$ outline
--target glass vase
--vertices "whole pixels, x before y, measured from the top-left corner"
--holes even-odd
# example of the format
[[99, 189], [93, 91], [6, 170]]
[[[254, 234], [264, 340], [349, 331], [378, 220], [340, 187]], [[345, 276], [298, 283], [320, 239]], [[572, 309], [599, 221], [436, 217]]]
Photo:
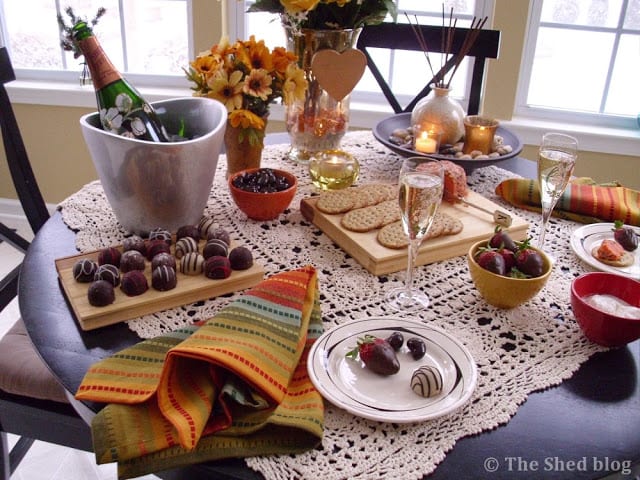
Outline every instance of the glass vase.
[[340, 53], [355, 47], [361, 29], [327, 30], [302, 29], [298, 31], [285, 27], [288, 50], [297, 54], [299, 67], [304, 70], [308, 85], [304, 99], [287, 106], [285, 117], [287, 130], [290, 136], [291, 148], [288, 155], [290, 160], [299, 163], [307, 163], [315, 152], [338, 149], [342, 138], [348, 129], [350, 95], [337, 102], [324, 90], [312, 72], [311, 66], [314, 53], [324, 49], [331, 49]]
[[449, 96], [450, 89], [446, 88], [436, 87], [432, 85], [432, 93], [418, 102], [412, 112], [411, 121], [411, 125], [420, 125], [424, 128], [437, 128], [442, 134], [440, 140], [440, 146], [453, 145], [461, 140], [465, 132], [464, 125], [465, 111], [458, 101]]

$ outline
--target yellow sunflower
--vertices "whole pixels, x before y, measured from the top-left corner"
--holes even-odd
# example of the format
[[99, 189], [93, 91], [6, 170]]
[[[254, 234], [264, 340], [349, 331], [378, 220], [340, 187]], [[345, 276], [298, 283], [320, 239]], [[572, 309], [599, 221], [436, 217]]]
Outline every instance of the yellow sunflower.
[[237, 70], [232, 72], [230, 76], [225, 71], [221, 70], [211, 77], [207, 83], [210, 90], [208, 96], [217, 100], [223, 103], [229, 112], [242, 108], [243, 99], [242, 94], [243, 85], [242, 78], [242, 72]]
[[242, 91], [247, 95], [259, 98], [265, 102], [272, 93], [271, 85], [273, 80], [268, 71], [264, 69], [253, 69], [245, 79]]
[[230, 113], [228, 119], [231, 126], [235, 128], [242, 127], [240, 128], [246, 129], [250, 128], [254, 129], [261, 130], [265, 128], [265, 124], [263, 119], [257, 115], [248, 110], [240, 109], [241, 110], [236, 110]]
[[296, 101], [304, 98], [307, 87], [307, 81], [303, 70], [298, 67], [295, 63], [290, 63], [286, 69], [285, 80], [282, 88], [283, 94], [283, 100], [286, 105], [289, 105]]

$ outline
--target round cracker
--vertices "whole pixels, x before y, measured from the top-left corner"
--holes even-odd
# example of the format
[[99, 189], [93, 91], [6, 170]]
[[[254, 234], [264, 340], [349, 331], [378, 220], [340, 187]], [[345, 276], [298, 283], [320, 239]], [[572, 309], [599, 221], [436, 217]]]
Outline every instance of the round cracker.
[[355, 197], [349, 190], [337, 191], [324, 193], [320, 196], [316, 204], [317, 209], [324, 213], [331, 214], [337, 214], [347, 212], [355, 207]]
[[404, 231], [401, 221], [396, 221], [381, 228], [377, 234], [377, 241], [382, 245], [388, 248], [397, 249], [406, 248], [409, 244], [407, 235]]

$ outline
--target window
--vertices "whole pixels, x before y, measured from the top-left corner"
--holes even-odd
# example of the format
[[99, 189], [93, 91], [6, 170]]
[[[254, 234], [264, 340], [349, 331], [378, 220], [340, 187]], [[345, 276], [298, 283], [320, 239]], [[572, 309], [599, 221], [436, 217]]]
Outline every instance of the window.
[[[402, 104], [407, 104], [424, 85], [420, 83], [420, 79], [428, 79], [432, 76], [423, 54], [418, 52], [396, 52], [392, 53], [387, 50], [372, 51], [378, 66], [387, 65], [383, 73], [387, 75], [387, 80]], [[398, 7], [398, 22], [407, 23], [407, 14], [415, 24], [415, 15], [421, 24], [442, 25], [443, 4], [447, 23], [450, 9], [454, 7], [454, 16], [457, 20], [457, 26], [468, 27], [474, 15], [480, 18], [490, 14], [488, 0], [451, 0], [443, 2], [427, 2], [423, 0], [396, 0]], [[244, 18], [243, 22], [236, 22], [238, 31], [234, 33], [241, 38], [252, 34], [264, 39], [269, 46], [285, 45], [285, 37], [278, 16], [260, 12], [243, 14], [254, 0], [246, 0], [237, 7], [236, 14]], [[380, 89], [371, 73], [367, 70], [351, 96], [353, 102], [365, 103], [390, 110], [384, 98], [380, 94]], [[454, 78], [452, 85], [452, 95], [466, 104], [467, 83], [470, 79], [468, 65], [469, 61], [467, 58], [460, 67]], [[440, 65], [440, 56], [431, 54], [430, 61], [435, 65]]]
[[34, 79], [43, 78], [61, 80], [78, 76], [82, 69], [82, 59], [74, 59], [72, 52], [65, 52], [60, 45], [60, 35], [56, 18], [60, 10], [66, 23], [71, 22], [63, 9], [70, 5], [76, 15], [91, 20], [100, 6], [106, 8], [106, 14], [100, 18], [94, 30], [100, 41], [117, 68], [131, 76], [147, 75], [146, 83], [153, 77], [155, 83], [169, 84], [175, 79], [183, 80], [184, 74], [181, 68], [189, 63], [189, 37], [187, 10], [187, 0], [69, 0], [65, 2], [53, 0], [0, 0], [0, 11], [3, 20], [2, 29], [4, 42], [9, 50], [13, 64], [21, 79]]
[[640, 0], [533, 0], [528, 36], [526, 45], [518, 96], [518, 114], [529, 116], [549, 117], [589, 124], [617, 127], [636, 128], [636, 116], [640, 111], [640, 90], [637, 85], [640, 77]]

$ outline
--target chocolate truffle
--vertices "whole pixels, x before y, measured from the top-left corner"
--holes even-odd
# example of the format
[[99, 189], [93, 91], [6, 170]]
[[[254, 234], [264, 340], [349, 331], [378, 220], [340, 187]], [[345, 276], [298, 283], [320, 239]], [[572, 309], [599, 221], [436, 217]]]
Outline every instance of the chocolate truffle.
[[153, 288], [159, 291], [165, 291], [170, 290], [176, 287], [177, 283], [177, 277], [175, 269], [172, 268], [165, 265], [161, 265], [154, 269], [152, 273], [152, 284]]
[[114, 265], [108, 264], [100, 265], [96, 271], [94, 278], [94, 280], [104, 280], [108, 282], [115, 287], [119, 285], [121, 280], [120, 275], [119, 269]]
[[142, 294], [148, 290], [148, 284], [146, 276], [142, 272], [138, 270], [133, 270], [126, 273], [122, 276], [120, 288], [127, 296], [137, 296]]
[[157, 254], [164, 253], [171, 253], [169, 244], [167, 244], [164, 240], [160, 239], [154, 239], [156, 240], [151, 240], [147, 242], [146, 249], [147, 255], [147, 259], [151, 261]]
[[202, 273], [205, 260], [201, 254], [195, 252], [191, 252], [184, 255], [180, 261], [180, 269], [183, 274], [190, 275], [198, 275]]
[[114, 265], [119, 268], [120, 264], [121, 254], [120, 250], [114, 247], [108, 247], [103, 249], [99, 252], [98, 259], [98, 264], [101, 265], [109, 264]]
[[198, 227], [200, 234], [200, 238], [206, 240], [208, 237], [209, 232], [216, 228], [215, 223], [213, 217], [203, 216], [199, 222]]
[[229, 258], [232, 270], [245, 270], [250, 268], [253, 264], [253, 257], [251, 252], [248, 248], [241, 246], [232, 249], [229, 253]]
[[204, 267], [204, 273], [207, 278], [214, 279], [223, 279], [228, 278], [231, 274], [231, 268], [230, 263], [228, 258], [224, 256], [212, 256], [206, 260]]
[[231, 241], [229, 233], [222, 227], [217, 227], [210, 230], [206, 240], [218, 239], [224, 241], [229, 246]]
[[191, 237], [184, 237], [176, 242], [175, 249], [175, 257], [178, 259], [182, 258], [186, 254], [192, 252], [198, 252], [198, 242]]
[[223, 240], [217, 239], [213, 239], [206, 242], [202, 253], [205, 259], [215, 256], [220, 256], [227, 257], [228, 253], [228, 245]]
[[98, 268], [98, 265], [94, 260], [86, 259], [81, 259], [76, 262], [73, 267], [73, 274], [74, 278], [77, 282], [86, 283], [93, 281], [96, 272]]
[[120, 265], [120, 270], [124, 273], [134, 270], [144, 271], [145, 267], [145, 258], [139, 251], [135, 250], [130, 250], [123, 253], [121, 258]]
[[190, 237], [197, 241], [200, 239], [200, 232], [198, 226], [194, 225], [186, 225], [181, 227], [177, 230], [176, 237], [176, 241], [182, 238]]
[[172, 242], [171, 232], [163, 228], [157, 228], [152, 230], [151, 231], [148, 237], [150, 241], [155, 240], [162, 240], [170, 246]]
[[157, 267], [162, 266], [167, 266], [171, 268], [176, 269], [176, 260], [174, 256], [169, 253], [159, 253], [152, 258], [151, 264], [151, 268], [153, 272]]
[[139, 252], [145, 256], [145, 243], [143, 238], [137, 235], [133, 235], [123, 239], [122, 246], [123, 252], [134, 250]]
[[96, 280], [88, 287], [88, 301], [93, 306], [100, 307], [108, 305], [115, 301], [115, 294], [113, 285], [105, 280]]
[[411, 380], [411, 388], [415, 393], [424, 397], [431, 397], [441, 393], [443, 386], [443, 380], [442, 375], [439, 369], [435, 367], [427, 365], [423, 365], [413, 372]]

